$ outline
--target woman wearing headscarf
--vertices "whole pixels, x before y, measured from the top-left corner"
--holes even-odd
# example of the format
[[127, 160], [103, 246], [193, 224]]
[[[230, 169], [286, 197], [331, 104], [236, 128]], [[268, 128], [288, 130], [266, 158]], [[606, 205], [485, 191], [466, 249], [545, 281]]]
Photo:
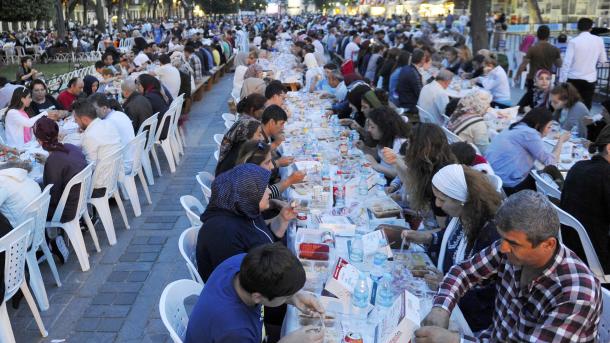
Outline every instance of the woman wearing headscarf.
[[319, 66], [313, 50], [313, 47], [308, 45], [306, 48], [307, 53], [304, 58], [304, 63], [307, 69], [305, 73], [305, 89], [309, 92], [313, 92], [315, 88], [316, 83], [323, 78], [323, 70]]
[[[168, 109], [172, 100], [170, 95], [166, 92], [164, 92], [158, 79], [148, 74], [140, 74], [136, 80], [136, 84], [138, 88], [138, 92], [148, 99], [153, 109], [153, 113], [158, 113], [158, 120], [157, 129], [159, 131], [163, 116]], [[166, 139], [168, 130], [171, 123], [168, 119], [162, 129], [162, 132], [160, 138], [162, 140]]]
[[256, 63], [254, 64], [249, 65], [244, 75], [244, 80], [251, 78], [257, 78], [262, 79], [263, 67]]
[[252, 78], [245, 79], [242, 86], [240, 93], [240, 100], [250, 95], [255, 93], [259, 94], [264, 95], [267, 85], [265, 81], [261, 78], [251, 77]]
[[536, 72], [534, 80], [534, 86], [525, 93], [518, 103], [519, 109], [519, 113], [528, 113], [532, 108], [544, 107], [550, 110], [550, 98], [551, 76], [552, 78], [551, 72], [545, 69], [541, 69]]
[[235, 123], [225, 134], [219, 147], [219, 155], [218, 162], [216, 167], [215, 174], [217, 176], [234, 167], [242, 144], [247, 141], [254, 140], [263, 140], [264, 138], [262, 132], [261, 122], [255, 119], [249, 118], [244, 118], [235, 122]]
[[451, 116], [447, 124], [447, 128], [466, 142], [474, 144], [483, 153], [490, 143], [487, 125], [483, 117], [489, 108], [492, 98], [489, 93], [482, 91], [475, 91], [468, 94], [459, 100], [457, 107]]
[[[437, 254], [441, 253], [437, 265], [439, 270], [425, 276], [431, 288], [436, 288], [442, 279], [452, 266], [470, 258], [500, 238], [493, 222], [494, 216], [501, 202], [501, 197], [489, 181], [486, 175], [466, 166], [455, 164], [450, 164], [440, 169], [432, 178], [432, 190], [434, 194], [436, 205], [442, 209], [451, 219], [446, 229], [434, 232], [430, 231], [402, 230], [402, 237], [408, 242], [428, 245], [430, 250]], [[491, 323], [496, 292], [494, 286], [482, 286], [469, 291], [461, 299], [459, 305], [469, 325], [474, 332], [487, 328]]]
[[[49, 153], [44, 164], [43, 181], [43, 188], [50, 184], [54, 185], [49, 192], [51, 196], [47, 218], [49, 221], [55, 212], [65, 188], [70, 180], [87, 166], [87, 162], [85, 157], [80, 148], [71, 144], [63, 144], [58, 141], [59, 128], [56, 122], [43, 116], [34, 126], [34, 135], [44, 150]], [[65, 205], [61, 218], [61, 222], [68, 222], [75, 218], [79, 197], [80, 187], [74, 187], [70, 192]], [[41, 154], [38, 159], [46, 159]]]
[[[236, 66], [234, 74], [233, 85], [232, 93], [231, 93], [234, 98], [239, 99], [242, 86], [245, 78], [245, 74], [252, 59], [250, 54], [255, 54], [255, 52], [239, 52], [236, 57], [235, 62]], [[254, 57], [254, 61], [257, 59]]]
[[282, 208], [279, 215], [271, 220], [268, 226], [261, 213], [269, 208], [270, 191], [268, 185], [271, 172], [254, 164], [247, 163], [238, 166], [218, 176], [212, 184], [212, 192], [208, 206], [200, 218], [203, 223], [198, 235], [196, 251], [197, 266], [201, 277], [205, 282], [216, 267], [227, 258], [241, 253], [245, 253], [255, 247], [280, 240], [284, 235], [290, 221], [295, 218], [294, 210], [289, 206]]
[[88, 75], [84, 77], [83, 82], [84, 83], [83, 92], [88, 96], [94, 93], [96, 93], [99, 87], [99, 81], [95, 76], [91, 75]]

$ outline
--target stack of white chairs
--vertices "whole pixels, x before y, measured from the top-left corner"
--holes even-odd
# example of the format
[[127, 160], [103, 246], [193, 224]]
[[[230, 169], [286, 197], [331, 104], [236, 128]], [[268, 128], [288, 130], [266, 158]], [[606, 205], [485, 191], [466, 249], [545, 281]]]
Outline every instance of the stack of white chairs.
[[25, 280], [25, 266], [27, 251], [32, 241], [32, 232], [34, 228], [34, 219], [30, 218], [15, 228], [0, 239], [0, 253], [5, 253], [4, 277], [5, 289], [0, 294], [4, 294], [0, 308], [0, 342], [15, 342], [14, 336], [6, 306], [7, 301], [11, 299], [20, 289], [33, 314], [36, 323], [41, 333], [42, 337], [47, 337], [48, 335], [35, 302]]

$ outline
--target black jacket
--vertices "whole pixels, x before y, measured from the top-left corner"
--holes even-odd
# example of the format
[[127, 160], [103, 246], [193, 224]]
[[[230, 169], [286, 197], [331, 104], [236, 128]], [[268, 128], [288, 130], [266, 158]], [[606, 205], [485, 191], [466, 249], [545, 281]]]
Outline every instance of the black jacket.
[[416, 107], [423, 84], [422, 76], [414, 65], [409, 65], [402, 68], [400, 72], [397, 88], [397, 91], [399, 99], [399, 107], [407, 109], [408, 113], [418, 113], [417, 109]]
[[134, 133], [137, 133], [142, 123], [147, 119], [154, 114], [152, 106], [150, 101], [145, 97], [138, 93], [133, 92], [126, 100], [123, 105], [125, 112], [132, 122], [134, 130]]

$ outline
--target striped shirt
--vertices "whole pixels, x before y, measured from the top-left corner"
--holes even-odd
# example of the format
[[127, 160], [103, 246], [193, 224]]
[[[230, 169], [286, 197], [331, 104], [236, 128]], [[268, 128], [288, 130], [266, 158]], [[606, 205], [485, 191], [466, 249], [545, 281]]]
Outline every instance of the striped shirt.
[[511, 264], [506, 255], [500, 252], [500, 239], [490, 246], [468, 260], [452, 267], [446, 275], [434, 300], [434, 306], [439, 307], [451, 312], [463, 295], [476, 285], [485, 282], [495, 282], [497, 291], [492, 327], [482, 331], [477, 337], [464, 336], [463, 342], [595, 342], [602, 306], [602, 296], [599, 282], [584, 263], [570, 250], [561, 243], [550, 265], [526, 287], [522, 288], [520, 282], [522, 267]]

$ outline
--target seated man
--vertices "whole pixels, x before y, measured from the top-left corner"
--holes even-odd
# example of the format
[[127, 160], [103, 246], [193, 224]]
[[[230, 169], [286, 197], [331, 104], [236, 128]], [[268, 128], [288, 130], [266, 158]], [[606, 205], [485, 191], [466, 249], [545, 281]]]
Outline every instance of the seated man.
[[[498, 210], [495, 220], [501, 239], [470, 259], [452, 267], [446, 275], [434, 300], [434, 306], [422, 323], [423, 327], [414, 332], [418, 342], [508, 342], [557, 342], [561, 341], [582, 342], [595, 342], [602, 306], [602, 296], [599, 282], [586, 265], [570, 250], [557, 239], [560, 225], [558, 215], [548, 199], [543, 195], [530, 190], [524, 190], [510, 196]], [[492, 327], [480, 332], [476, 338], [464, 335], [460, 341], [460, 334], [446, 330], [451, 312], [465, 292], [483, 282], [495, 282], [497, 291]]]
[[[268, 307], [276, 307], [286, 303], [292, 304], [307, 315], [323, 313], [323, 309], [314, 296], [309, 293], [299, 291], [305, 283], [305, 272], [300, 262], [287, 248], [280, 244], [267, 244], [253, 249], [247, 254], [240, 254], [229, 258], [220, 264], [210, 276], [190, 316], [185, 342], [210, 343], [258, 343], [262, 342], [262, 331], [263, 327], [261, 305]], [[324, 332], [308, 325], [282, 338], [279, 343], [300, 342], [323, 342]]]
[[446, 91], [452, 80], [454, 75], [451, 71], [443, 69], [439, 72], [434, 81], [424, 86], [423, 87], [420, 94], [417, 105], [432, 116], [432, 118], [420, 113], [420, 119], [423, 123], [434, 119], [433, 123], [440, 124], [438, 125], [444, 124], [446, 119], [444, 115], [446, 107], [449, 102], [449, 97]]
[[83, 93], [84, 83], [82, 79], [77, 77], [73, 77], [75, 78], [70, 79], [67, 85], [67, 89], [63, 91], [58, 95], [57, 100], [62, 107], [66, 110], [70, 111], [73, 109], [73, 105], [79, 96]]

